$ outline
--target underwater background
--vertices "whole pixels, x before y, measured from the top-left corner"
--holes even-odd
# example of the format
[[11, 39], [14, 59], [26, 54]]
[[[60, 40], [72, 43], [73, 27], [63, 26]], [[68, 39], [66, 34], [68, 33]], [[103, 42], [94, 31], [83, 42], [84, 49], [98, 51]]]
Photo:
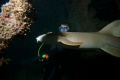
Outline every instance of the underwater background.
[[[120, 68], [120, 59], [110, 55], [103, 51], [98, 49], [92, 50], [77, 50], [65, 49], [57, 50], [54, 52], [51, 51], [51, 46], [49, 45], [44, 44], [41, 49], [40, 54], [50, 54], [50, 59], [48, 60], [43, 61], [39, 62], [38, 51], [39, 48], [42, 43], [37, 43], [36, 38], [38, 36], [45, 33], [50, 32], [59, 32], [59, 28], [62, 23], [69, 23], [70, 25], [70, 31], [79, 32], [89, 32], [98, 31], [108, 24], [109, 23], [120, 18], [120, 2], [118, 6], [118, 4], [119, 0], [34, 0], [34, 2], [37, 14], [37, 21], [31, 25], [32, 31], [28, 34], [26, 38], [24, 39], [15, 38], [10, 44], [10, 45], [6, 52], [6, 57], [12, 60], [8, 63], [10, 64], [5, 64], [1, 67], [0, 68], [0, 80], [89, 80], [96, 79], [96, 80], [100, 79], [115, 80], [119, 80]], [[4, 4], [9, 1], [7, 0], [0, 0], [0, 5]]]

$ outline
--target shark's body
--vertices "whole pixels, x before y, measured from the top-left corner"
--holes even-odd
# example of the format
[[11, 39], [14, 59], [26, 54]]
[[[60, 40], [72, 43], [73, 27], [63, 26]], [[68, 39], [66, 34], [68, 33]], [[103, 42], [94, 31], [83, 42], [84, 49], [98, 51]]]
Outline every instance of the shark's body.
[[[99, 48], [111, 54], [112, 55], [117, 56], [115, 57], [120, 57], [120, 37], [119, 39], [120, 35], [120, 20], [116, 20], [118, 21], [115, 21], [111, 23], [101, 30], [102, 31], [96, 32], [71, 32], [55, 33], [50, 33], [44, 34], [36, 38], [37, 40], [38, 41], [43, 42], [48, 44], [57, 45], [68, 48], [76, 49], [79, 48], [77, 49], [86, 48]], [[114, 29], [117, 31], [112, 31]]]
[[[80, 45], [79, 48], [101, 48], [107, 45], [110, 46], [119, 47], [120, 49], [120, 39], [117, 37], [105, 34], [98, 33], [94, 32], [96, 33], [87, 33], [73, 32], [68, 32], [64, 33], [61, 34], [64, 34], [65, 37], [62, 37], [64, 40], [64, 38], [70, 41], [71, 43], [72, 41], [74, 45], [74, 41], [75, 43], [77, 42], [81, 42], [84, 43]], [[58, 39], [58, 42], [62, 42], [63, 41], [59, 41], [60, 38], [61, 40], [61, 37], [59, 38]], [[65, 44], [68, 45], [70, 44]]]

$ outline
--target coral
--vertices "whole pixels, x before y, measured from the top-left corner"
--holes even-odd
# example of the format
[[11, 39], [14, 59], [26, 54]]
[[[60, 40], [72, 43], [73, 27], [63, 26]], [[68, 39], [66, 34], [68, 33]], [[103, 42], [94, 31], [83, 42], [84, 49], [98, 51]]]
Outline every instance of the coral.
[[13, 38], [18, 37], [24, 37], [26, 36], [29, 31], [30, 33], [30, 26], [33, 21], [34, 23], [34, 18], [32, 17], [37, 16], [33, 14], [35, 14], [35, 7], [34, 9], [33, 4], [31, 4], [29, 0], [10, 0], [9, 2], [3, 5], [2, 6], [1, 8], [2, 12], [0, 14], [0, 54], [2, 54], [4, 50], [8, 47], [10, 42], [11, 42]]

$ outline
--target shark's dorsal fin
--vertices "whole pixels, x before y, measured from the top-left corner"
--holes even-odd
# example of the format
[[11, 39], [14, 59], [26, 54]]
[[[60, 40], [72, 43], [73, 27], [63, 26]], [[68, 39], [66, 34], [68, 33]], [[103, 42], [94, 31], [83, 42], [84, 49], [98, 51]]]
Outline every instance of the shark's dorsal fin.
[[102, 33], [112, 35], [118, 37], [120, 37], [120, 20], [116, 20], [112, 22], [99, 31], [99, 33]]
[[60, 42], [61, 42], [66, 45], [75, 46], [82, 45], [84, 43], [82, 42], [72, 42], [67, 39], [63, 38], [61, 38], [57, 41]]

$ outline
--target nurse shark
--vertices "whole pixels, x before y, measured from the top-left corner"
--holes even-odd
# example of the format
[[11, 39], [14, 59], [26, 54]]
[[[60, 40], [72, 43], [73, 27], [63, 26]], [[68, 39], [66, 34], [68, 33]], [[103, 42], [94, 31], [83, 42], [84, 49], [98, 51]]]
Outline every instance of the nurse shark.
[[120, 57], [120, 37], [119, 39], [120, 35], [120, 20], [116, 20], [112, 22], [99, 31], [97, 32], [64, 32], [54, 33], [50, 32], [46, 34], [41, 35], [36, 38], [37, 42], [41, 42], [52, 45], [56, 45], [66, 48], [74, 49], [78, 49], [87, 48], [87, 49], [91, 48], [95, 49], [93, 48], [97, 48], [101, 49], [110, 54], [117, 57]]

